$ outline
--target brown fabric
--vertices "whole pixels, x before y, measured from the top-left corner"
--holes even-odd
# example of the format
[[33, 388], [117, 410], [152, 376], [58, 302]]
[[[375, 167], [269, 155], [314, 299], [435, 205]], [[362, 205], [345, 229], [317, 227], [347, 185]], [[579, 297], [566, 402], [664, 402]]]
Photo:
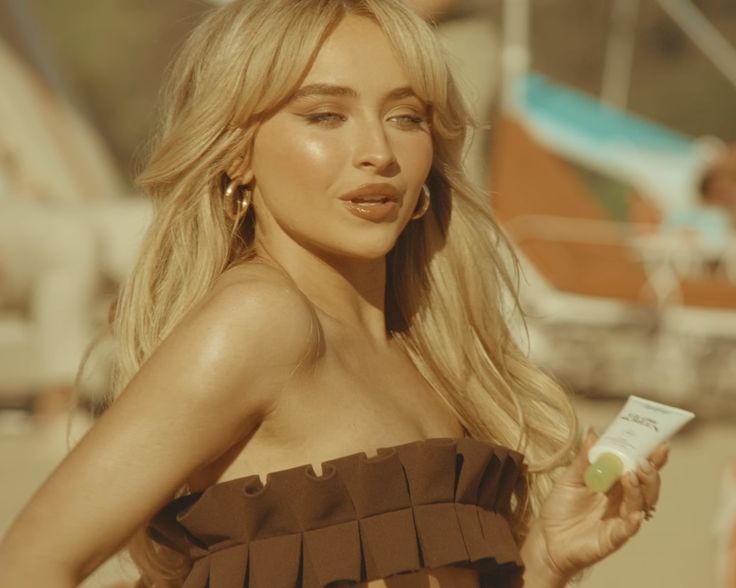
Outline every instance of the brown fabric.
[[524, 467], [522, 454], [469, 438], [432, 438], [380, 449], [371, 459], [361, 452], [323, 462], [323, 477], [317, 477], [309, 464], [269, 473], [264, 486], [256, 474], [212, 485], [205, 490], [176, 499], [162, 509], [148, 528], [153, 539], [188, 555], [195, 561], [184, 588], [323, 588], [335, 582], [362, 582], [426, 568], [454, 565], [474, 568], [480, 572], [484, 585], [505, 586], [517, 580], [523, 569], [516, 542], [508, 521], [512, 493], [520, 482]]

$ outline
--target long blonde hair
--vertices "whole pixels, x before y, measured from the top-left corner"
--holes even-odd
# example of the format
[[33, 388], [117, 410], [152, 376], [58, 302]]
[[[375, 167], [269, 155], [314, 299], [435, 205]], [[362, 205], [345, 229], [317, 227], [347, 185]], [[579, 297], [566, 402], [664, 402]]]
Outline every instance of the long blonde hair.
[[[117, 394], [189, 309], [202, 300], [226, 267], [253, 257], [254, 214], [250, 214], [235, 228], [222, 207], [225, 171], [237, 153], [248, 159], [259, 122], [283, 105], [299, 86], [326, 37], [347, 13], [367, 17], [380, 25], [404, 63], [414, 91], [431, 106], [434, 159], [428, 182], [433, 204], [425, 217], [408, 225], [387, 257], [386, 327], [409, 354], [418, 369], [474, 438], [514, 448], [526, 454], [529, 501], [520, 493], [515, 512], [517, 534], [523, 538], [530, 514], [536, 509], [548, 485], [551, 470], [568, 460], [577, 434], [574, 413], [565, 394], [555, 382], [531, 364], [511, 335], [506, 308], [510, 299], [518, 312], [518, 262], [491, 213], [489, 197], [469, 184], [462, 167], [463, 146], [471, 122], [431, 28], [397, 0], [238, 0], [212, 11], [192, 33], [171, 70], [165, 92], [160, 127], [149, 162], [136, 181], [154, 200], [154, 217], [136, 266], [121, 292], [111, 324], [119, 348], [112, 393]], [[142, 573], [142, 585], [173, 586], [181, 584], [191, 564], [176, 553], [152, 542], [142, 527], [130, 542], [129, 552]]]

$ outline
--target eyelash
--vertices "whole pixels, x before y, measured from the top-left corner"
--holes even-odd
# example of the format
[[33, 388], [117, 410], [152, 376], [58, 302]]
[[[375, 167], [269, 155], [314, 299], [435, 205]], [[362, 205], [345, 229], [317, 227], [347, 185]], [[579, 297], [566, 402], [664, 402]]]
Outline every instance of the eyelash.
[[327, 112], [325, 113], [318, 113], [310, 115], [305, 116], [307, 121], [312, 124], [328, 125], [337, 122], [343, 122], [345, 117], [341, 115], [336, 113]]
[[[310, 124], [316, 124], [322, 126], [335, 126], [335, 123], [345, 121], [346, 117], [340, 114], [331, 112], [327, 112], [304, 116]], [[395, 119], [403, 119], [400, 125], [407, 125], [408, 128], [413, 129], [418, 128], [423, 124], [427, 122], [427, 118], [417, 115], [399, 115], [390, 118]]]
[[405, 123], [407, 123], [413, 127], [418, 128], [423, 124], [427, 122], [427, 118], [422, 116], [416, 115], [400, 115], [394, 118], [403, 119]]

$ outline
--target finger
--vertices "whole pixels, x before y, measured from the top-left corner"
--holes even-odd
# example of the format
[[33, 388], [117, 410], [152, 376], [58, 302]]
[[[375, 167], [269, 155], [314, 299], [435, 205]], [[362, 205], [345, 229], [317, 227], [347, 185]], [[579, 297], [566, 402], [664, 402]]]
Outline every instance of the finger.
[[589, 426], [586, 430], [583, 440], [583, 446], [585, 450], [586, 454], [589, 449], [596, 443], [599, 437], [593, 428]]
[[633, 536], [640, 528], [644, 515], [643, 511], [639, 511], [619, 519], [612, 519], [606, 522], [604, 527], [601, 532], [601, 547], [607, 555], [618, 549], [625, 544], [627, 540]]
[[659, 498], [661, 483], [661, 479], [658, 470], [649, 460], [643, 462], [637, 471], [637, 476], [639, 480], [641, 491], [645, 505], [644, 511], [648, 511], [655, 506]]
[[569, 482], [582, 483], [584, 473], [590, 464], [588, 457], [588, 452], [598, 439], [598, 437], [592, 428], [589, 426], [579, 447], [577, 454], [561, 478]]
[[660, 469], [667, 463], [669, 456], [670, 444], [667, 442], [663, 442], [655, 448], [655, 449], [651, 454], [648, 459], [656, 469]]
[[621, 517], [623, 509], [623, 501], [624, 489], [620, 479], [618, 482], [613, 485], [609, 491], [605, 493], [604, 512], [601, 518], [604, 520]]
[[636, 472], [626, 472], [621, 479], [621, 485], [623, 489], [623, 498], [620, 509], [620, 516], [627, 517], [632, 514], [637, 512], [646, 510], [646, 504], [639, 478]]

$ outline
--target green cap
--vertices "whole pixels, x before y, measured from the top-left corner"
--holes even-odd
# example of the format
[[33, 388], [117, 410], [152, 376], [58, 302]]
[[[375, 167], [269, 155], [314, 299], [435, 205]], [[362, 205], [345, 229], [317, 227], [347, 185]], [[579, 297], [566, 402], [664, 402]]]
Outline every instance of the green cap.
[[585, 484], [592, 490], [596, 492], [607, 492], [611, 487], [619, 478], [623, 472], [624, 466], [620, 458], [611, 453], [602, 453], [593, 464], [588, 467], [584, 475]]

